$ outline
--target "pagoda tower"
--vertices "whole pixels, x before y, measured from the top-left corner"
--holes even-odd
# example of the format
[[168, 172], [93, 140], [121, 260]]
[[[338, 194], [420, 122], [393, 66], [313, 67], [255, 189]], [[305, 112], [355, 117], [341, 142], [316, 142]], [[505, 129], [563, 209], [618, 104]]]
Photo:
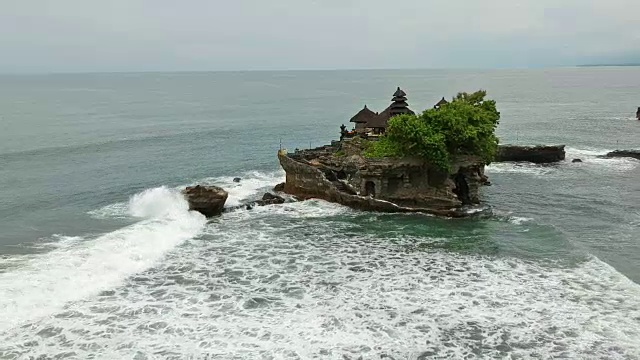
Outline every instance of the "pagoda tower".
[[393, 117], [397, 115], [408, 114], [414, 114], [408, 107], [407, 98], [407, 94], [402, 90], [398, 87], [395, 93], [393, 94], [392, 103], [389, 108], [389, 118]]

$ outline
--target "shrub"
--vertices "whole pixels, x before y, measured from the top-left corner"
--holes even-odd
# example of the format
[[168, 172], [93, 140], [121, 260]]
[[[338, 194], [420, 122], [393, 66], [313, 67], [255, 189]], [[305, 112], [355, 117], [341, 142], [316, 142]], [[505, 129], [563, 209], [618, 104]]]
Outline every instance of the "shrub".
[[371, 143], [365, 153], [366, 157], [392, 157], [419, 156], [445, 170], [450, 167], [452, 158], [457, 155], [467, 154], [480, 156], [488, 164], [493, 160], [498, 148], [498, 140], [494, 133], [499, 122], [500, 114], [497, 110], [495, 100], [485, 100], [486, 91], [479, 91], [471, 94], [461, 92], [448, 104], [443, 105], [438, 109], [429, 109], [418, 115], [402, 115], [391, 118], [388, 124], [386, 133], [379, 141]]

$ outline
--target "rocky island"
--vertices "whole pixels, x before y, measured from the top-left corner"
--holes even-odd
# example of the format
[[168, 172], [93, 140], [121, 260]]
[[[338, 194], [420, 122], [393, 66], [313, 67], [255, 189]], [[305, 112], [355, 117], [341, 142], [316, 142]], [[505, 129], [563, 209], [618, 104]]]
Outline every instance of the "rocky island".
[[303, 199], [318, 198], [359, 209], [386, 212], [419, 212], [449, 217], [464, 217], [470, 214], [464, 207], [480, 204], [480, 187], [490, 184], [484, 173], [484, 168], [496, 154], [498, 147], [494, 131], [499, 119], [494, 100], [484, 100], [486, 93], [482, 91], [472, 94], [460, 93], [450, 102], [443, 98], [432, 108], [417, 116], [408, 106], [406, 94], [399, 87], [393, 96], [391, 106], [379, 113], [374, 112], [366, 106], [350, 120], [356, 125], [350, 132], [342, 124], [340, 140], [322, 147], [289, 153], [285, 150], [278, 151], [278, 159], [286, 174], [284, 192]]

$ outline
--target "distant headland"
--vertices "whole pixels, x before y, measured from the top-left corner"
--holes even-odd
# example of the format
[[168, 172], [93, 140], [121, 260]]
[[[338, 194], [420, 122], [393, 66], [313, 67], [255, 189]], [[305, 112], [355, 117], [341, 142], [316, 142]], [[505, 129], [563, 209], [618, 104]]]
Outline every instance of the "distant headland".
[[629, 63], [616, 63], [586, 64], [582, 64], [576, 66], [578, 67], [640, 67], [640, 62], [633, 62]]

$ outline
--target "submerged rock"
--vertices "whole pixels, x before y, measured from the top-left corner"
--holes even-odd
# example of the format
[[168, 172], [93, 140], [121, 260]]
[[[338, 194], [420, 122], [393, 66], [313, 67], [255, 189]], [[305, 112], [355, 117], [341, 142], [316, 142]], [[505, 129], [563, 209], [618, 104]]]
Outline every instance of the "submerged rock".
[[604, 155], [609, 158], [614, 157], [628, 157], [638, 159], [640, 160], [640, 150], [617, 150]]
[[[224, 212], [232, 212], [240, 209], [251, 210], [257, 206], [264, 206], [282, 204], [288, 201], [286, 199], [277, 195], [269, 193], [265, 193], [260, 200], [251, 201], [238, 205], [230, 207], [224, 208]], [[293, 201], [292, 198], [289, 202]]]
[[565, 159], [565, 145], [535, 146], [500, 145], [496, 157], [495, 162], [520, 162], [543, 163], [551, 163], [560, 161]]
[[239, 177], [235, 177], [233, 180], [233, 182], [239, 183], [242, 179]]
[[574, 159], [573, 158], [572, 163], [581, 163], [584, 162], [580, 159]]
[[183, 192], [189, 204], [189, 209], [197, 211], [201, 213], [207, 217], [211, 217], [220, 215], [224, 209], [224, 205], [228, 197], [228, 193], [222, 188], [215, 186], [207, 186], [197, 185], [192, 187], [187, 187]]
[[255, 202], [256, 205], [261, 206], [277, 204], [282, 204], [286, 201], [283, 197], [269, 193], [265, 193], [262, 198], [262, 199]]

